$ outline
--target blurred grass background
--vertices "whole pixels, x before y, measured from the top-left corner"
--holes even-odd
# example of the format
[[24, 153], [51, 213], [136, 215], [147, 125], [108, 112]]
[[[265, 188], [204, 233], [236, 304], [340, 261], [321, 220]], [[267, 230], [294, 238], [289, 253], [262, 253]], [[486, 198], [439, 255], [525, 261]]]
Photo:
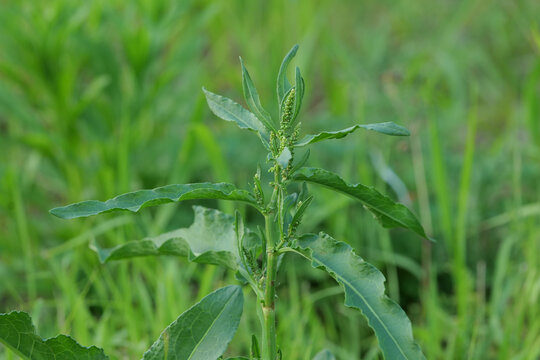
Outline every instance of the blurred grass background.
[[[311, 164], [336, 170], [351, 182], [369, 183], [412, 207], [437, 243], [423, 243], [409, 232], [381, 230], [357, 202], [318, 189], [302, 230], [325, 229], [337, 239], [349, 242], [362, 257], [381, 268], [387, 277], [387, 293], [409, 313], [415, 334], [428, 359], [540, 359], [540, 2], [534, 0], [406, 1], [203, 1], [49, 0], [0, 2], [0, 313], [18, 309], [30, 312], [42, 336], [69, 333], [84, 345], [97, 344], [115, 359], [137, 359], [167, 325], [196, 300], [232, 280], [232, 275], [212, 266], [195, 265], [179, 259], [145, 259], [101, 265], [89, 246], [95, 241], [109, 246], [191, 223], [191, 203], [148, 209], [138, 214], [111, 215], [66, 222], [48, 215], [49, 208], [86, 199], [106, 199], [126, 191], [175, 183], [205, 181], [229, 181], [245, 188], [265, 155], [256, 138], [210, 115], [200, 91], [202, 86], [241, 101], [239, 54], [246, 62], [266, 108], [276, 115], [275, 78], [282, 58], [294, 43], [301, 44], [296, 63], [302, 69], [307, 88], [301, 120], [306, 134], [325, 129], [334, 130], [365, 122], [396, 121], [412, 130], [410, 139], [387, 138], [367, 131], [312, 147]], [[279, 293], [279, 341], [287, 360], [308, 360], [325, 346], [340, 359], [381, 359], [375, 338], [360, 315], [344, 307], [340, 289], [322, 273], [304, 265], [281, 272]], [[251, 297], [229, 354], [247, 354], [250, 334], [259, 331]], [[232, 204], [209, 202], [204, 205], [232, 211]], [[257, 223], [261, 220], [244, 208], [248, 222]], [[0, 347], [0, 358], [15, 358]]]

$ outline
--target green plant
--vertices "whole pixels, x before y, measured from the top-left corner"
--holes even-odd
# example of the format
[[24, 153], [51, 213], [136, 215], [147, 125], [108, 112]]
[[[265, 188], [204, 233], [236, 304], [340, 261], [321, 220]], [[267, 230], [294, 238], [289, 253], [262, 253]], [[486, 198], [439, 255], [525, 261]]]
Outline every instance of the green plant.
[[[412, 230], [422, 237], [427, 238], [422, 226], [408, 209], [370, 187], [360, 184], [349, 184], [336, 174], [324, 169], [304, 167], [309, 157], [309, 150], [297, 158], [297, 150], [322, 140], [342, 138], [360, 128], [395, 136], [406, 136], [410, 133], [404, 128], [391, 122], [357, 125], [338, 131], [326, 131], [299, 139], [300, 129], [298, 118], [304, 93], [304, 83], [300, 70], [296, 67], [294, 87], [287, 81], [286, 72], [297, 51], [295, 45], [283, 60], [277, 79], [277, 93], [279, 104], [279, 125], [263, 107], [249, 74], [241, 60], [244, 96], [251, 112], [229, 99], [203, 89], [209, 106], [213, 113], [224, 120], [234, 122], [240, 127], [255, 132], [268, 152], [269, 173], [274, 177], [268, 183], [271, 192], [266, 192], [260, 165], [254, 175], [251, 191], [240, 189], [229, 183], [203, 183], [172, 185], [125, 194], [106, 201], [86, 201], [50, 210], [52, 214], [65, 219], [70, 219], [123, 210], [136, 212], [145, 207], [184, 200], [207, 199], [231, 200], [248, 204], [264, 216], [264, 228], [251, 229], [246, 227], [239, 211], [233, 216], [198, 206], [194, 207], [195, 217], [192, 226], [138, 241], [131, 241], [113, 248], [94, 247], [101, 261], [105, 262], [141, 256], [169, 255], [186, 257], [189, 261], [223, 266], [235, 272], [240, 283], [249, 286], [257, 298], [262, 332], [260, 347], [258, 337], [253, 335], [249, 359], [274, 360], [288, 357], [281, 354], [276, 336], [276, 279], [282, 257], [290, 253], [297, 254], [311, 262], [312, 266], [327, 271], [345, 290], [345, 305], [362, 311], [378, 338], [380, 347], [386, 359], [423, 359], [423, 354], [413, 339], [410, 321], [401, 308], [384, 294], [384, 276], [374, 267], [358, 256], [348, 244], [336, 240], [326, 233], [300, 234], [298, 229], [303, 217], [313, 198], [308, 192], [307, 183], [320, 185], [355, 198], [386, 228], [400, 227]], [[233, 285], [214, 291], [181, 315], [165, 329], [159, 338], [144, 355], [142, 359], [217, 359], [222, 357], [239, 324], [243, 308], [243, 293], [241, 285]], [[84, 348], [65, 335], [43, 341], [37, 334], [27, 313], [13, 312], [0, 315], [0, 341], [22, 356], [31, 359], [71, 358], [67, 353], [90, 359], [106, 359], [103, 350], [94, 347]], [[314, 359], [330, 359], [334, 356], [324, 349]]]

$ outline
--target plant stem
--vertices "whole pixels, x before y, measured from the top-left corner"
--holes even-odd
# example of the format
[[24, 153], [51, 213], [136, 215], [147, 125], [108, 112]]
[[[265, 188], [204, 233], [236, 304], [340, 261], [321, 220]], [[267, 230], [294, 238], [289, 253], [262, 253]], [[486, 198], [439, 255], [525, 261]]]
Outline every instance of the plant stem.
[[265, 221], [267, 241], [266, 253], [267, 257], [266, 283], [262, 305], [263, 319], [262, 355], [264, 360], [275, 360], [277, 355], [276, 330], [275, 303], [275, 282], [277, 271], [277, 253], [275, 248], [276, 242], [276, 225], [273, 220], [274, 213], [272, 212], [265, 216]]

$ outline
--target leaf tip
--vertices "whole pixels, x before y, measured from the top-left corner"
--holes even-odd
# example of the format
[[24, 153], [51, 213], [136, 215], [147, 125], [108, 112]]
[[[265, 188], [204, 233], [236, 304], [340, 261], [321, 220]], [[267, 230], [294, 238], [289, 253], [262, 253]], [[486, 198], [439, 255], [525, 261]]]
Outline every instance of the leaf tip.
[[245, 64], [241, 56], [239, 56], [239, 59], [242, 71], [242, 74], [244, 77], [247, 72], [248, 74], [247, 67], [246, 69]]

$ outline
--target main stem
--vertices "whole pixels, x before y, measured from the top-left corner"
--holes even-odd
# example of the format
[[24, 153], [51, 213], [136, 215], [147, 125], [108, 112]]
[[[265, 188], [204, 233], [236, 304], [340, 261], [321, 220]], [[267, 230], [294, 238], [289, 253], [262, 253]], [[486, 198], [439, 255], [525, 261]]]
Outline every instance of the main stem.
[[267, 249], [266, 247], [267, 259], [266, 284], [264, 294], [264, 299], [262, 305], [263, 318], [264, 322], [263, 327], [263, 340], [262, 344], [263, 352], [263, 360], [275, 360], [277, 355], [276, 330], [275, 301], [275, 282], [277, 271], [277, 260], [275, 248], [276, 241], [275, 224], [272, 219], [272, 214], [268, 214], [265, 218], [266, 231], [267, 235]]
[[276, 246], [278, 243], [280, 235], [277, 230], [277, 225], [275, 219], [276, 213], [279, 213], [276, 206], [280, 206], [277, 202], [278, 193], [280, 190], [280, 179], [277, 170], [275, 176], [274, 190], [269, 209], [270, 211], [265, 215], [266, 241], [266, 269], [264, 298], [262, 302], [263, 324], [262, 360], [276, 360], [277, 356], [276, 326], [275, 303], [275, 284], [277, 272], [277, 251]]

